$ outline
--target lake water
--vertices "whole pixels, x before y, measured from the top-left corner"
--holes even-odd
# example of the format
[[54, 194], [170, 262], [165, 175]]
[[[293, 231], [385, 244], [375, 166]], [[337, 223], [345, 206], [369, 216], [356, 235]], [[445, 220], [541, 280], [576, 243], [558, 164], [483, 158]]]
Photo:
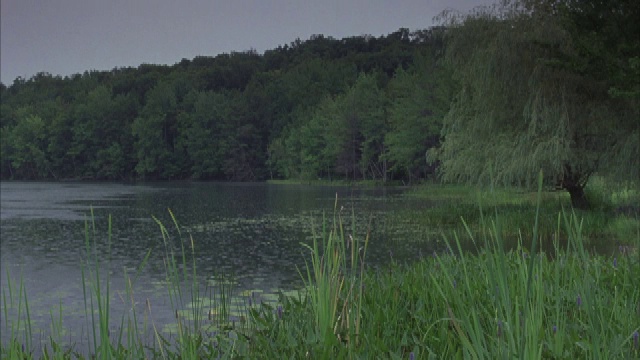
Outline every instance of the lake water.
[[[433, 243], [425, 240], [429, 231], [387, 221], [386, 215], [397, 209], [428, 206], [422, 201], [401, 197], [402, 189], [362, 188], [254, 183], [209, 183], [187, 182], [128, 185], [112, 183], [61, 183], [1, 182], [0, 189], [1, 244], [0, 249], [2, 291], [7, 295], [11, 281], [14, 298], [21, 278], [26, 290], [34, 338], [47, 343], [52, 319], [62, 310], [63, 342], [86, 347], [90, 325], [85, 313], [81, 265], [88, 259], [85, 249], [85, 221], [95, 221], [98, 257], [104, 266], [102, 274], [109, 270], [113, 328], [116, 329], [122, 315], [134, 309], [163, 332], [170, 333], [176, 321], [174, 308], [167, 297], [165, 267], [166, 247], [155, 217], [164, 224], [172, 236], [168, 242], [178, 250], [181, 242], [190, 252], [189, 235], [193, 240], [198, 283], [205, 287], [222, 274], [233, 275], [234, 294], [258, 293], [268, 300], [278, 291], [298, 289], [304, 285], [296, 269], [303, 269], [309, 253], [300, 243], [311, 243], [314, 225], [319, 230], [323, 212], [332, 216], [337, 195], [339, 210], [349, 227], [355, 218], [356, 236], [363, 238], [370, 227], [371, 239], [366, 259], [369, 266], [383, 266], [393, 259], [397, 261], [411, 261], [436, 250]], [[2, 340], [5, 344], [12, 324], [16, 325], [17, 309], [3, 302], [2, 316]], [[148, 254], [148, 260], [133, 283], [133, 299], [127, 299], [125, 273], [133, 275]], [[168, 208], [175, 214], [183, 236], [177, 235]], [[112, 224], [110, 247], [108, 239], [109, 216]]]

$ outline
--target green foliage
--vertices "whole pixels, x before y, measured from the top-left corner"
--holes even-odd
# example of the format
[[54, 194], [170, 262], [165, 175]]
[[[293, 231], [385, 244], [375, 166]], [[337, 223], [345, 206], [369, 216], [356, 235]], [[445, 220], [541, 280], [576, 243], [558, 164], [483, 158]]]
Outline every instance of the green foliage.
[[[426, 184], [413, 188], [408, 196], [420, 199], [423, 203], [438, 204], [417, 211], [399, 210], [390, 215], [389, 221], [393, 223], [402, 223], [411, 228], [438, 229], [432, 234], [426, 231], [425, 237], [432, 240], [442, 232], [449, 236], [456, 232], [466, 232], [468, 228], [474, 236], [478, 237], [483, 227], [483, 217], [489, 209], [499, 215], [502, 226], [502, 236], [507, 243], [514, 243], [521, 238], [525, 244], [530, 243], [532, 234], [521, 230], [530, 228], [530, 214], [539, 206], [541, 214], [538, 218], [538, 234], [545, 249], [553, 249], [553, 238], [565, 239], [569, 236], [564, 227], [558, 228], [557, 214], [571, 207], [570, 197], [567, 193], [555, 191], [542, 191], [540, 205], [537, 206], [537, 193], [516, 188], [479, 188], [470, 186], [449, 184], [445, 185]], [[586, 188], [585, 193], [592, 205], [590, 211], [575, 210], [582, 221], [581, 233], [583, 242], [593, 248], [603, 251], [614, 248], [613, 244], [620, 244], [634, 238], [640, 225], [637, 204], [640, 197], [637, 185], [632, 183], [619, 183], [595, 175]], [[460, 218], [465, 218], [465, 228], [459, 222]], [[462, 243], [467, 248], [473, 244]]]
[[[69, 157], [76, 168], [72, 170], [75, 176], [103, 179], [122, 179], [132, 170], [129, 165], [131, 161], [131, 152], [133, 148], [133, 137], [131, 133], [131, 124], [127, 120], [136, 116], [138, 106], [135, 99], [129, 95], [119, 95], [113, 96], [111, 90], [102, 84], [89, 92], [83, 100], [78, 102], [69, 115], [69, 120], [62, 116], [55, 125], [56, 135], [50, 139], [50, 150], [61, 154], [66, 146], [68, 150], [60, 156]], [[65, 135], [70, 135], [71, 139], [64, 139]], [[72, 125], [66, 122], [73, 121]]]
[[226, 140], [222, 127], [229, 115], [228, 102], [228, 96], [211, 92], [199, 92], [189, 94], [196, 99], [191, 111], [179, 114], [178, 121], [181, 125], [180, 146], [184, 147], [192, 163], [191, 172], [193, 177], [197, 179], [207, 179], [220, 177]]
[[[110, 71], [89, 71], [63, 78], [40, 72], [30, 79], [17, 78], [10, 87], [0, 87], [0, 167], [2, 179], [216, 179], [237, 181], [279, 179], [416, 182], [430, 177], [439, 166], [445, 180], [523, 185], [543, 168], [548, 185], [560, 185], [571, 192], [576, 205], [585, 205], [584, 187], [591, 174], [597, 171], [619, 177], [638, 178], [640, 151], [638, 86], [640, 47], [637, 42], [639, 4], [632, 0], [616, 0], [608, 4], [597, 1], [555, 1], [511, 0], [464, 15], [444, 17], [444, 26], [412, 32], [404, 28], [380, 38], [367, 35], [338, 39], [317, 35], [266, 51], [263, 55], [250, 51], [185, 59], [172, 66], [143, 64], [136, 68], [116, 68]], [[41, 127], [31, 116], [41, 119]]]
[[[116, 68], [110, 71], [89, 71], [64, 78], [41, 72], [30, 79], [17, 79], [10, 87], [2, 87], [0, 122], [2, 145], [0, 160], [2, 178], [83, 179], [184, 179], [262, 180], [268, 178], [329, 178], [386, 180], [392, 165], [387, 158], [385, 136], [390, 127], [386, 86], [396, 70], [410, 67], [413, 62], [424, 60], [413, 56], [438, 46], [431, 30], [412, 32], [401, 29], [391, 34], [377, 38], [366, 35], [338, 40], [318, 35], [267, 51], [262, 55], [249, 51], [183, 60], [172, 66], [144, 64], [136, 68]], [[11, 139], [15, 127], [28, 118], [22, 109], [44, 122], [45, 137]], [[323, 131], [322, 139], [313, 139], [318, 129]], [[321, 114], [326, 110], [336, 111], [335, 115]]]
[[[311, 115], [311, 119], [302, 126], [295, 137], [300, 148], [300, 177], [304, 179], [314, 179], [323, 174], [328, 177], [331, 178], [340, 147], [340, 144], [344, 141], [344, 134], [337, 134], [331, 131], [331, 127], [339, 116], [339, 104], [334, 100], [330, 98], [326, 98], [316, 109], [315, 113]], [[296, 140], [291, 139], [292, 142]]]
[[321, 238], [320, 244], [315, 233], [312, 246], [303, 244], [311, 253], [311, 265], [306, 267], [306, 284], [308, 298], [312, 308], [315, 328], [313, 333], [322, 347], [327, 350], [344, 343], [349, 347], [356, 348], [361, 340], [359, 336], [362, 323], [361, 307], [363, 291], [362, 280], [364, 273], [364, 261], [368, 245], [368, 235], [364, 240], [354, 239], [355, 225], [350, 229], [344, 229], [341, 214], [337, 207], [338, 201], [336, 196], [332, 223], [328, 224], [326, 219], [323, 219]]
[[[377, 76], [373, 75], [361, 75], [353, 86], [345, 95], [343, 102], [344, 112], [343, 116], [347, 126], [341, 126], [343, 132], [346, 127], [349, 137], [347, 149], [353, 154], [359, 154], [359, 158], [352, 160], [357, 161], [358, 173], [361, 174], [363, 180], [372, 179], [386, 179], [387, 165], [384, 156], [385, 150], [384, 135], [388, 130], [388, 123], [386, 111], [386, 98], [379, 86]], [[343, 157], [342, 153], [339, 158]]]
[[290, 163], [297, 164], [290, 173], [297, 173], [302, 179], [315, 179], [319, 177], [342, 177], [349, 180], [382, 179], [386, 178], [387, 171], [384, 156], [384, 134], [387, 130], [386, 107], [386, 99], [378, 84], [378, 80], [375, 75], [360, 74], [355, 83], [343, 94], [333, 97], [326, 97], [308, 116], [309, 120], [300, 122], [299, 128], [291, 128], [285, 140], [277, 143], [284, 146], [289, 158], [295, 155]]
[[45, 124], [41, 117], [29, 113], [29, 110], [25, 108], [20, 110], [18, 115], [19, 119], [17, 125], [7, 134], [6, 143], [4, 151], [7, 151], [11, 162], [11, 167], [16, 169], [16, 171], [23, 171], [28, 178], [40, 179], [48, 176], [48, 160], [45, 153], [46, 147], [46, 129]]
[[640, 45], [637, 40], [640, 33], [640, 25], [637, 20], [640, 15], [640, 4], [632, 0], [614, 0], [606, 2], [567, 0], [559, 3], [556, 10], [575, 43], [576, 52], [571, 60], [570, 65], [581, 72], [597, 78], [609, 85], [609, 92], [612, 96], [636, 101], [640, 100]]
[[422, 56], [408, 71], [399, 69], [387, 88], [388, 96], [392, 101], [389, 108], [389, 115], [390, 129], [385, 136], [385, 141], [388, 159], [394, 166], [389, 170], [403, 174], [408, 177], [410, 181], [415, 178], [426, 177], [434, 171], [433, 166], [427, 163], [426, 152], [439, 144], [442, 119], [448, 110], [453, 88], [450, 75], [442, 66], [437, 66], [435, 56]]
[[132, 132], [136, 139], [134, 148], [137, 160], [136, 172], [144, 177], [159, 178], [172, 178], [175, 174], [173, 170], [176, 165], [172, 160], [172, 151], [176, 137], [177, 100], [173, 89], [167, 83], [160, 83], [147, 94], [145, 105], [142, 109], [140, 114], [134, 121], [132, 125]]
[[[616, 80], [611, 73], [593, 70], [594, 63], [600, 61], [600, 49], [594, 54], [580, 45], [590, 43], [593, 29], [576, 27], [583, 10], [572, 7], [571, 2], [558, 2], [563, 11], [557, 11], [546, 2], [524, 1], [506, 1], [493, 8], [482, 9], [467, 16], [451, 18], [446, 59], [455, 72], [455, 77], [462, 86], [444, 122], [442, 148], [432, 153], [432, 159], [441, 161], [443, 178], [448, 181], [479, 182], [498, 182], [509, 185], [529, 185], [526, 179], [532, 179], [541, 168], [545, 171], [547, 184], [558, 184], [570, 192], [574, 206], [587, 207], [582, 190], [590, 175], [597, 171], [615, 171], [637, 178], [640, 165], [638, 161], [638, 103], [626, 99], [610, 97], [609, 90]], [[606, 35], [597, 35], [598, 39], [607, 38], [617, 46], [625, 46], [626, 37], [615, 38], [608, 27], [601, 27]], [[626, 11], [608, 13], [626, 27], [631, 20]], [[601, 16], [598, 10], [591, 9], [593, 17]]]
[[[528, 220], [520, 229], [513, 229], [496, 207], [495, 215], [480, 214], [480, 231], [475, 233], [462, 218], [463, 231], [442, 239], [446, 249], [411, 264], [393, 264], [379, 269], [364, 269], [368, 236], [361, 240], [355, 236], [364, 229], [343, 227], [344, 216], [335, 203], [333, 223], [324, 222], [321, 237], [310, 246], [310, 264], [306, 271], [307, 286], [295, 295], [282, 295], [278, 304], [247, 305], [248, 321], [229, 325], [226, 318], [230, 287], [221, 281], [215, 283], [217, 296], [207, 299], [200, 287], [194, 261], [194, 239], [183, 234], [176, 218], [170, 213], [175, 229], [168, 229], [158, 221], [164, 245], [167, 295], [177, 317], [176, 337], [168, 338], [154, 327], [154, 343], [146, 343], [140, 336], [134, 300], [135, 277], [124, 274], [128, 284], [124, 298], [133, 303], [116, 332], [108, 326], [113, 316], [109, 309], [109, 274], [101, 271], [100, 263], [109, 260], [95, 257], [95, 247], [100, 246], [94, 221], [86, 222], [86, 254], [83, 278], [91, 354], [83, 354], [61, 345], [63, 309], [51, 314], [53, 335], [49, 343], [36, 350], [24, 281], [14, 283], [7, 268], [7, 281], [2, 293], [3, 327], [11, 332], [10, 340], [0, 345], [2, 358], [32, 358], [39, 349], [48, 358], [167, 358], [175, 359], [220, 358], [445, 358], [638, 358], [638, 305], [640, 301], [640, 252], [640, 228], [621, 243], [619, 250], [607, 255], [589, 253], [583, 233], [585, 220], [575, 212], [560, 211], [547, 214], [543, 204], [542, 182], [530, 201]], [[539, 228], [545, 215], [556, 219], [553, 247], [539, 249], [545, 235]], [[470, 188], [444, 187], [443, 196], [466, 195]], [[490, 204], [508, 203], [508, 191], [487, 194], [496, 197]], [[521, 234], [514, 248], [506, 247], [505, 233]], [[474, 251], [463, 251], [463, 243], [475, 244]], [[146, 257], [137, 271], [146, 266]], [[524, 233], [530, 241], [526, 247]]]

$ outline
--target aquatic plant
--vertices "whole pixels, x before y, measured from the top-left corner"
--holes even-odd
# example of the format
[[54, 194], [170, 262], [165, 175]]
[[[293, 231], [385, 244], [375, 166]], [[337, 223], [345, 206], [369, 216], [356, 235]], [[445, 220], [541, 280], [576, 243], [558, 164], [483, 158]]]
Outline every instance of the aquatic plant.
[[334, 206], [333, 221], [329, 225], [324, 217], [320, 236], [322, 243], [317, 242], [318, 236], [314, 234], [312, 246], [301, 244], [311, 252], [311, 265], [306, 267], [306, 274], [308, 294], [315, 316], [315, 323], [320, 343], [329, 348], [336, 345], [335, 341], [347, 343], [347, 347], [358, 347], [361, 324], [361, 304], [363, 292], [362, 279], [364, 272], [364, 261], [368, 245], [368, 235], [362, 242], [356, 235], [355, 225], [345, 233], [342, 218], [342, 209], [338, 209], [338, 199], [337, 194]]
[[[176, 312], [176, 324], [169, 334], [156, 326], [149, 306], [145, 306], [142, 314], [137, 313], [134, 298], [136, 276], [125, 273], [127, 288], [124, 298], [131, 302], [131, 311], [120, 318], [109, 309], [112, 292], [104, 265], [110, 260], [96, 257], [100, 234], [93, 221], [87, 221], [85, 227], [85, 263], [83, 270], [85, 309], [90, 331], [90, 355], [63, 344], [63, 306], [51, 313], [51, 340], [42, 348], [35, 343], [26, 289], [21, 278], [16, 284], [7, 268], [7, 283], [2, 290], [3, 331], [10, 331], [11, 340], [0, 345], [0, 359], [31, 358], [40, 354], [47, 358], [235, 358], [468, 358], [638, 358], [640, 354], [639, 336], [640, 296], [640, 227], [610, 255], [589, 252], [584, 234], [585, 221], [580, 212], [562, 210], [554, 214], [553, 233], [539, 231], [543, 216], [549, 217], [539, 195], [537, 207], [530, 209], [528, 226], [514, 230], [496, 205], [492, 212], [481, 206], [473, 227], [463, 217], [460, 230], [441, 233], [445, 249], [408, 264], [393, 262], [384, 268], [366, 269], [364, 261], [369, 243], [368, 229], [354, 221], [348, 222], [335, 200], [332, 218], [325, 216], [311, 243], [303, 245], [309, 263], [300, 272], [306, 287], [294, 292], [282, 291], [277, 302], [265, 301], [268, 296], [256, 290], [235, 294], [232, 281], [217, 275], [202, 285], [194, 260], [195, 244], [190, 234], [185, 234], [172, 212], [173, 231], [158, 221], [163, 241], [167, 296]], [[509, 247], [504, 234], [517, 234], [517, 244]], [[239, 300], [245, 315], [236, 313]], [[551, 248], [540, 246], [544, 241], [552, 241]], [[144, 336], [151, 329], [152, 342]], [[110, 220], [106, 242], [108, 247], [110, 234]], [[474, 246], [471, 252], [463, 244]], [[146, 264], [146, 257], [137, 272]]]

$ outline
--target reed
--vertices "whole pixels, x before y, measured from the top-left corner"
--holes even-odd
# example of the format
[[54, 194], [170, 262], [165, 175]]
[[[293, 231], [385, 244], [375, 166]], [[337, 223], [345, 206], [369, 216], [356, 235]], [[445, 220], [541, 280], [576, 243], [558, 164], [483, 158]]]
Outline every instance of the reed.
[[361, 326], [362, 280], [364, 273], [364, 263], [369, 237], [361, 241], [356, 235], [355, 225], [345, 233], [342, 218], [342, 209], [338, 211], [338, 199], [336, 195], [332, 224], [327, 224], [326, 218], [323, 217], [322, 231], [320, 236], [322, 243], [318, 243], [318, 236], [314, 233], [312, 246], [301, 244], [310, 251], [311, 265], [307, 264], [306, 269], [306, 285], [310, 302], [315, 316], [315, 324], [319, 342], [327, 349], [343, 344], [349, 349], [358, 347]]
[[[311, 261], [306, 270], [308, 296], [284, 303], [283, 316], [270, 316], [265, 312], [259, 317], [261, 330], [253, 340], [250, 354], [258, 357], [323, 358], [495, 358], [502, 359], [583, 358], [587, 359], [636, 358], [640, 355], [638, 340], [640, 308], [640, 257], [636, 256], [640, 238], [640, 229], [612, 256], [592, 253], [587, 250], [583, 234], [584, 222], [576, 212], [569, 210], [557, 211], [551, 249], [543, 249], [540, 245], [549, 234], [540, 232], [539, 218], [544, 214], [539, 195], [527, 228], [517, 231], [505, 227], [501, 211], [497, 206], [487, 213], [481, 206], [478, 229], [473, 229], [462, 219], [463, 232], [454, 231], [451, 237], [443, 234], [446, 250], [412, 264], [394, 264], [384, 269], [366, 271], [356, 279], [343, 276], [345, 254], [339, 250], [344, 239], [340, 216], [334, 216], [333, 225], [323, 226], [322, 241], [307, 247], [311, 254]], [[362, 288], [357, 306], [350, 309], [358, 316], [357, 341], [339, 341], [339, 320], [350, 289]], [[517, 246], [506, 247], [505, 234], [519, 233]], [[463, 250], [463, 240], [474, 244], [476, 251]]]
[[[257, 305], [252, 294], [246, 295], [245, 316], [231, 321], [231, 298], [235, 296], [232, 283], [222, 277], [205, 286], [196, 270], [194, 238], [183, 233], [175, 216], [170, 211], [173, 227], [169, 230], [156, 218], [163, 239], [167, 296], [176, 312], [175, 338], [157, 329], [149, 305], [142, 314], [136, 313], [135, 296], [136, 274], [125, 273], [126, 285], [125, 297], [133, 310], [119, 318], [111, 312], [110, 274], [104, 270], [109, 260], [98, 257], [99, 235], [94, 221], [88, 220], [85, 226], [85, 263], [83, 267], [83, 287], [89, 334], [90, 354], [81, 354], [75, 349], [60, 345], [64, 332], [62, 306], [51, 312], [51, 340], [40, 350], [35, 344], [24, 280], [14, 281], [8, 268], [2, 294], [3, 331], [10, 331], [11, 341], [0, 346], [0, 359], [31, 358], [40, 354], [45, 358], [153, 358], [186, 359], [211, 358], [381, 358], [414, 359], [461, 358], [536, 359], [546, 358], [623, 359], [640, 358], [640, 225], [628, 225], [627, 237], [615, 252], [605, 255], [591, 252], [584, 234], [586, 223], [582, 213], [564, 209], [550, 215], [542, 204], [544, 196], [541, 186], [527, 223], [520, 228], [513, 228], [503, 207], [482, 203], [472, 226], [463, 216], [458, 229], [442, 233], [444, 249], [410, 264], [393, 263], [382, 269], [365, 268], [365, 259], [370, 240], [366, 229], [356, 228], [356, 220], [345, 228], [345, 212], [335, 200], [332, 217], [325, 217], [311, 244], [302, 244], [308, 255], [307, 266], [299, 272], [306, 286], [294, 295], [281, 294], [279, 303]], [[517, 236], [516, 246], [508, 246], [506, 237]], [[110, 220], [105, 246], [110, 247], [111, 225]], [[142, 271], [149, 256], [148, 252], [137, 272]], [[554, 219], [552, 232], [548, 230], [550, 217]], [[145, 336], [150, 330], [153, 336], [151, 341]], [[551, 248], [541, 245], [552, 242]]]
[[[24, 280], [21, 273], [16, 285], [13, 279], [9, 268], [7, 266], [6, 271], [6, 290], [3, 286], [2, 297], [2, 307], [4, 318], [4, 331], [10, 332], [10, 337], [9, 344], [0, 346], [0, 353], [2, 358], [19, 358], [25, 356], [30, 357], [33, 339], [33, 334], [29, 309], [29, 305], [26, 288], [24, 285]], [[16, 319], [11, 322], [10, 319]]]
[[[116, 296], [111, 287], [110, 260], [111, 249], [112, 223], [109, 216], [105, 244], [101, 243], [92, 208], [90, 216], [85, 222], [85, 246], [81, 269], [84, 314], [88, 331], [85, 339], [80, 339], [81, 343], [86, 340], [86, 351], [64, 343], [64, 336], [67, 331], [63, 324], [64, 316], [62, 302], [56, 312], [50, 311], [50, 330], [48, 342], [36, 342], [30, 317], [27, 290], [21, 277], [15, 282], [8, 267], [6, 271], [6, 284], [2, 292], [3, 331], [10, 331], [8, 344], [0, 344], [0, 359], [50, 358], [57, 359], [81, 358], [104, 359], [154, 358], [171, 358], [194, 359], [222, 354], [222, 350], [231, 347], [213, 346], [215, 342], [234, 342], [229, 336], [223, 336], [217, 330], [224, 328], [228, 322], [231, 295], [233, 291], [228, 282], [219, 282], [216, 288], [209, 288], [208, 302], [203, 301], [203, 289], [199, 282], [194, 259], [189, 263], [180, 227], [173, 213], [169, 212], [177, 233], [177, 240], [172, 237], [170, 231], [156, 218], [163, 240], [165, 254], [164, 259], [166, 280], [165, 288], [176, 315], [177, 331], [175, 338], [158, 330], [153, 320], [149, 303], [144, 308], [144, 314], [139, 314], [135, 296], [135, 282], [145, 267], [151, 253], [150, 249], [133, 275], [124, 270], [125, 290], [121, 299], [130, 305], [130, 310], [119, 316], [112, 313], [112, 301]], [[195, 250], [193, 240], [189, 235], [191, 259]], [[105, 246], [108, 256], [103, 259], [101, 246]], [[151, 343], [147, 335], [151, 332], [155, 341]], [[221, 316], [210, 317], [213, 312]]]

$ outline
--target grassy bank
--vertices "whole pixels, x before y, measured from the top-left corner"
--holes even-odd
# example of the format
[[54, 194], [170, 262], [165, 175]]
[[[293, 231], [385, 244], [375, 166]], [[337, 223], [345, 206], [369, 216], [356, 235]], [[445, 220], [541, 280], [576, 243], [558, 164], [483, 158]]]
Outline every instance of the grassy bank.
[[[561, 191], [528, 191], [500, 188], [492, 189], [455, 185], [423, 185], [412, 189], [406, 196], [434, 204], [419, 211], [414, 210], [398, 211], [390, 215], [390, 222], [405, 223], [407, 227], [419, 227], [440, 230], [450, 237], [455, 232], [466, 231], [468, 227], [475, 236], [480, 236], [483, 231], [483, 217], [490, 216], [499, 217], [501, 224], [501, 235], [508, 245], [515, 245], [522, 236], [526, 247], [530, 244], [533, 236], [533, 223], [531, 214], [539, 207], [539, 216], [537, 226], [537, 234], [542, 241], [541, 247], [549, 251], [553, 250], [553, 240], [557, 238], [566, 239], [569, 235], [564, 226], [558, 227], [558, 214], [572, 210], [568, 193]], [[582, 221], [581, 234], [584, 245], [591, 249], [596, 249], [600, 252], [612, 252], [631, 238], [635, 238], [640, 227], [640, 189], [637, 184], [616, 184], [599, 177], [593, 177], [585, 191], [591, 204], [591, 210], [575, 210], [575, 214]], [[462, 239], [465, 249], [470, 245], [469, 239]], [[565, 246], [566, 242], [561, 242], [561, 246]]]
[[[324, 271], [313, 289], [317, 291], [332, 283], [324, 292], [325, 302], [318, 305], [316, 297], [287, 301], [282, 316], [273, 316], [268, 311], [257, 316], [264, 323], [252, 340], [251, 354], [270, 357], [308, 358], [393, 358], [402, 359], [481, 358], [538, 359], [542, 358], [631, 359], [640, 357], [639, 333], [640, 329], [640, 227], [635, 227], [635, 234], [621, 241], [614, 253], [606, 255], [592, 253], [584, 246], [589, 240], [583, 235], [585, 222], [579, 214], [563, 207], [548, 216], [554, 219], [552, 229], [542, 234], [541, 228], [544, 211], [557, 208], [542, 205], [558, 194], [543, 193], [540, 188], [529, 201], [530, 194], [517, 195], [534, 204], [524, 228], [518, 231], [504, 227], [514, 225], [504, 221], [500, 206], [514, 195], [493, 198], [489, 211], [475, 216], [473, 229], [464, 219], [459, 220], [464, 230], [444, 239], [449, 251], [442, 254], [434, 254], [414, 264], [396, 264], [386, 269], [357, 276], [352, 263], [345, 263], [334, 273]], [[342, 228], [336, 226], [326, 239], [324, 257], [319, 258], [330, 264], [341, 264], [331, 259], [349, 258], [354, 253], [333, 251], [331, 241], [337, 239], [338, 244], [349, 243]], [[332, 318], [333, 329], [327, 337], [326, 325], [311, 321], [327, 308], [337, 309]], [[506, 251], [504, 235], [517, 237], [517, 245]], [[552, 247], [540, 250], [544, 236], [552, 236]], [[475, 247], [474, 253], [462, 250], [463, 241]], [[343, 282], [340, 274], [351, 274], [351, 278]], [[537, 239], [526, 243], [524, 239]]]
[[[368, 244], [367, 229], [345, 228], [341, 212], [335, 211], [318, 225], [313, 244], [301, 245], [308, 255], [308, 266], [299, 270], [307, 288], [293, 296], [282, 296], [278, 303], [256, 305], [251, 294], [246, 297], [245, 313], [232, 321], [229, 313], [232, 290], [225, 282], [216, 283], [213, 293], [198, 283], [195, 265], [189, 261], [189, 253], [195, 251], [190, 237], [180, 233], [177, 221], [169, 229], [159, 223], [166, 253], [167, 294], [176, 310], [177, 326], [175, 336], [170, 338], [154, 327], [151, 314], [134, 312], [117, 320], [109, 311], [109, 274], [102, 273], [100, 263], [109, 260], [92, 257], [99, 233], [91, 222], [87, 223], [87, 261], [83, 275], [87, 321], [91, 321], [90, 352], [94, 358], [166, 358], [176, 359], [217, 358], [309, 358], [314, 359], [357, 358], [436, 359], [445, 358], [537, 358], [632, 359], [640, 357], [640, 225], [618, 240], [615, 250], [608, 254], [596, 254], [589, 249], [594, 230], [584, 221], [591, 215], [570, 210], [560, 195], [540, 191], [531, 194], [511, 193], [508, 189], [501, 194], [474, 193], [475, 199], [465, 195], [455, 206], [462, 213], [449, 213], [449, 218], [435, 210], [424, 221], [431, 226], [448, 226], [442, 237], [448, 251], [431, 254], [414, 264], [393, 264], [387, 268], [375, 271], [364, 268]], [[29, 358], [34, 354], [44, 354], [48, 358], [82, 358], [77, 349], [61, 345], [63, 312], [52, 313], [52, 338], [44, 346], [36, 345], [30, 323], [29, 304], [23, 284], [19, 281], [3, 293], [3, 331], [11, 330], [13, 340], [0, 348], [3, 359]], [[452, 201], [453, 195], [467, 190], [452, 188], [441, 193], [433, 201]], [[108, 323], [119, 322], [118, 332], [110, 331]], [[614, 218], [603, 212], [601, 216], [610, 221]], [[140, 334], [152, 333], [151, 341]], [[522, 206], [521, 211], [513, 213], [514, 206]], [[515, 246], [504, 246], [515, 239]], [[135, 287], [126, 290], [132, 296]]]
[[[477, 243], [484, 241], [488, 246], [471, 255], [460, 250], [458, 238], [450, 239], [450, 253], [436, 254], [410, 265], [396, 265], [384, 270], [369, 272], [362, 278], [344, 284], [341, 298], [348, 299], [353, 288], [363, 290], [357, 306], [344, 299], [337, 307], [343, 310], [334, 320], [333, 336], [328, 339], [318, 336], [320, 329], [312, 323], [317, 307], [313, 302], [289, 301], [281, 319], [265, 314], [266, 322], [253, 350], [268, 357], [315, 358], [395, 358], [399, 359], [486, 358], [512, 358], [531, 359], [550, 358], [611, 359], [616, 358], [631, 359], [640, 357], [638, 338], [640, 322], [640, 260], [638, 253], [638, 237], [620, 248], [613, 256], [593, 255], [585, 250], [580, 232], [580, 221], [574, 215], [562, 215], [559, 220], [571, 235], [566, 248], [560, 247], [558, 242], [552, 252], [530, 252], [521, 246], [504, 252], [498, 223], [490, 220], [484, 231], [485, 239], [475, 238], [469, 233], [463, 235]], [[359, 326], [344, 327], [343, 318], [348, 315], [359, 317]]]

